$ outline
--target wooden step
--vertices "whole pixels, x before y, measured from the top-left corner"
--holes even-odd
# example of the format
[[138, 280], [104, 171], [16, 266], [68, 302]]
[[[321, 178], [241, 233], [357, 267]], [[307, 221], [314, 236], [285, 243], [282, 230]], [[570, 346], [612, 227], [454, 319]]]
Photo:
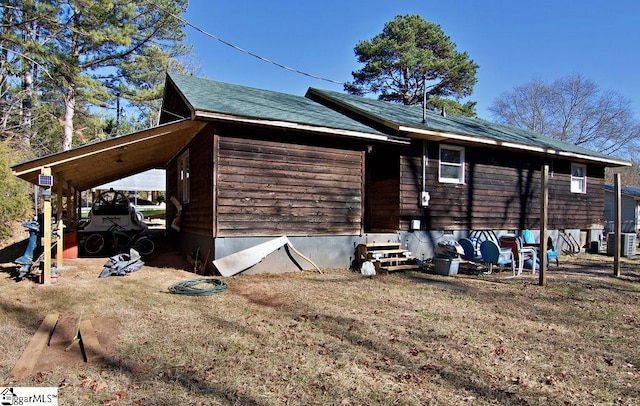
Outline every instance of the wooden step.
[[419, 269], [418, 265], [414, 264], [404, 264], [406, 265], [402, 265], [388, 266], [381, 268], [389, 272], [399, 271], [404, 270], [415, 270]]
[[375, 262], [385, 263], [396, 262], [403, 262], [415, 260], [415, 257], [411, 256], [401, 256], [397, 257], [390, 257], [380, 258], [376, 260], [373, 261]]
[[373, 249], [381, 247], [392, 247], [399, 248], [401, 247], [401, 243], [397, 242], [399, 243], [378, 243], [366, 244], [367, 249]]
[[368, 253], [371, 258], [375, 257], [375, 255], [385, 255], [383, 256], [398, 254], [402, 254], [406, 252], [408, 252], [408, 250], [400, 249], [390, 249], [386, 250], [368, 250]]

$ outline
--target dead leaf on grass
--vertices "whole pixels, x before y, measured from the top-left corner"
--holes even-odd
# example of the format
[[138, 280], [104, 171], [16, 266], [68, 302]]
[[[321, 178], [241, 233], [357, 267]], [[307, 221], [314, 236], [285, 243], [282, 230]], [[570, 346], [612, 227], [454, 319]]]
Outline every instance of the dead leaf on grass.
[[119, 404], [122, 399], [126, 398], [127, 394], [127, 390], [120, 390], [115, 393], [113, 398], [108, 399], [104, 400], [102, 404], [106, 406], [109, 406]]
[[442, 366], [433, 364], [426, 364], [419, 367], [423, 370], [428, 371], [433, 371], [439, 373], [440, 373], [443, 368]]
[[86, 378], [81, 382], [81, 386], [88, 389], [92, 390], [94, 392], [100, 392], [107, 388], [107, 384], [88, 378]]
[[33, 381], [37, 383], [41, 383], [44, 382], [45, 378], [45, 375], [41, 372], [37, 372], [33, 378]]

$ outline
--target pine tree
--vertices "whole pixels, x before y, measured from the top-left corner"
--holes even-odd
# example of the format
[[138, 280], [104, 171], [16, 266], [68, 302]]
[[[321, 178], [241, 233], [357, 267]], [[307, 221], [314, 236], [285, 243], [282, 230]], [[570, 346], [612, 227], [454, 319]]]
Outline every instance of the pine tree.
[[461, 99], [470, 95], [477, 80], [476, 73], [478, 66], [467, 53], [456, 51], [456, 46], [442, 30], [440, 26], [425, 20], [417, 15], [404, 15], [386, 23], [382, 33], [377, 35], [370, 40], [360, 41], [354, 49], [358, 62], [366, 64], [362, 69], [352, 72], [354, 82], [345, 84], [345, 90], [351, 94], [362, 95], [371, 93], [378, 94], [380, 100], [392, 101], [409, 105], [422, 103], [426, 90], [427, 107], [432, 108], [444, 107], [457, 113], [467, 115], [474, 115], [475, 102], [459, 103]]
[[100, 136], [103, 118], [98, 116], [101, 109], [113, 109], [115, 100], [122, 98], [123, 103], [133, 103], [145, 111], [160, 97], [165, 73], [172, 66], [181, 65], [175, 60], [189, 53], [182, 43], [184, 22], [177, 17], [186, 10], [187, 0], [161, 0], [133, 2], [125, 0], [2, 0], [2, 31], [0, 36], [2, 73], [0, 77], [0, 101], [2, 105], [3, 134], [6, 139], [9, 129], [20, 129], [21, 135], [37, 154], [56, 152], [55, 147], [65, 151], [78, 143]]

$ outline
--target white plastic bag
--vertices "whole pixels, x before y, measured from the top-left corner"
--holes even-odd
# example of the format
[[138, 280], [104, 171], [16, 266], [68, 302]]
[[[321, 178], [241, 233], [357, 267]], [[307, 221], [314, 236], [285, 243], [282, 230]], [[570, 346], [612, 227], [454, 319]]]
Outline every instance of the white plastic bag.
[[367, 276], [372, 276], [376, 275], [376, 272], [375, 267], [373, 263], [369, 261], [364, 261], [361, 267], [361, 271], [362, 275]]

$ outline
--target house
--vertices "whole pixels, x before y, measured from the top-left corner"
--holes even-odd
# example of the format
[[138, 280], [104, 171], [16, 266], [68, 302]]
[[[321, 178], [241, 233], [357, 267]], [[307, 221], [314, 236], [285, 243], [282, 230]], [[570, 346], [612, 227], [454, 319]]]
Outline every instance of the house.
[[168, 122], [177, 116], [206, 121], [207, 125], [167, 167], [167, 196], [175, 195], [189, 207], [183, 214], [184, 244], [212, 245], [215, 257], [224, 256], [276, 235], [286, 235], [325, 266], [346, 266], [355, 245], [365, 240], [400, 241], [418, 256], [431, 257], [436, 242], [442, 238], [457, 238], [476, 228], [508, 232], [539, 228], [541, 167], [549, 164], [550, 171], [548, 228], [579, 234], [588, 232], [592, 238], [603, 229], [602, 212], [595, 208], [603, 207], [604, 168], [629, 163], [527, 131], [476, 119], [435, 114], [415, 106], [406, 106], [310, 88], [305, 98], [174, 74], [168, 78], [161, 122]]
[[[592, 238], [603, 230], [604, 168], [631, 164], [524, 130], [470, 118], [442, 115], [413, 106], [405, 106], [312, 88], [303, 97], [171, 73], [167, 78], [159, 127], [13, 166], [14, 174], [35, 184], [38, 170], [49, 166], [61, 178], [60, 191], [84, 189], [151, 168], [166, 168], [166, 197], [175, 197], [179, 205], [167, 205], [167, 225], [180, 215], [180, 228], [166, 230], [186, 254], [197, 247], [214, 260], [286, 234], [293, 245], [322, 267], [348, 267], [352, 262], [356, 245], [365, 242], [400, 242], [418, 257], [431, 258], [437, 241], [458, 238], [473, 230], [515, 231], [540, 228], [541, 167], [550, 167], [548, 225], [554, 232], [561, 230]], [[255, 271], [299, 269], [288, 250], [281, 249], [255, 267]], [[77, 166], [106, 172], [92, 178], [78, 173]]]
[[[603, 218], [598, 208], [603, 206], [604, 171], [606, 167], [629, 166], [627, 162], [519, 128], [497, 124], [476, 118], [440, 115], [414, 107], [402, 106], [340, 93], [309, 89], [307, 96], [393, 134], [411, 139], [411, 146], [397, 151], [382, 146], [367, 156], [367, 205], [366, 232], [398, 230], [400, 238], [413, 252], [420, 252], [422, 242], [427, 241], [432, 246], [444, 234], [455, 240], [470, 230], [491, 229], [499, 233], [516, 233], [525, 229], [540, 229], [540, 190], [542, 165], [548, 165], [550, 169], [548, 204], [548, 227], [555, 242], [559, 231], [571, 234], [584, 245], [599, 238], [603, 228]], [[373, 201], [380, 193], [385, 190], [396, 199], [392, 211]], [[426, 236], [412, 231], [410, 225], [413, 219], [421, 220], [421, 230], [429, 231]], [[391, 156], [398, 160], [396, 173], [391, 174], [385, 161]], [[383, 175], [377, 174], [374, 168], [387, 167]], [[420, 204], [425, 196], [429, 199], [428, 205]], [[392, 190], [386, 187], [393, 181]]]
[[[621, 233], [637, 233], [640, 229], [640, 187], [634, 186], [622, 186], [621, 189]], [[605, 185], [605, 194], [604, 211], [605, 229], [606, 233], [614, 231], [615, 212], [615, 190], [613, 185]]]
[[[161, 123], [169, 122], [179, 117], [205, 122], [205, 126], [167, 165], [167, 196], [175, 196], [181, 204], [180, 244], [186, 252], [198, 246], [203, 253], [211, 249], [212, 258], [220, 258], [279, 236], [287, 236], [295, 246], [321, 266], [346, 267], [357, 243], [365, 232], [363, 223], [366, 146], [372, 144], [381, 145], [410, 146], [410, 139], [387, 134], [307, 98], [180, 75], [170, 75], [166, 84]], [[284, 251], [279, 256], [270, 256], [258, 268], [296, 269]], [[177, 216], [177, 208], [168, 205], [167, 220]]]

